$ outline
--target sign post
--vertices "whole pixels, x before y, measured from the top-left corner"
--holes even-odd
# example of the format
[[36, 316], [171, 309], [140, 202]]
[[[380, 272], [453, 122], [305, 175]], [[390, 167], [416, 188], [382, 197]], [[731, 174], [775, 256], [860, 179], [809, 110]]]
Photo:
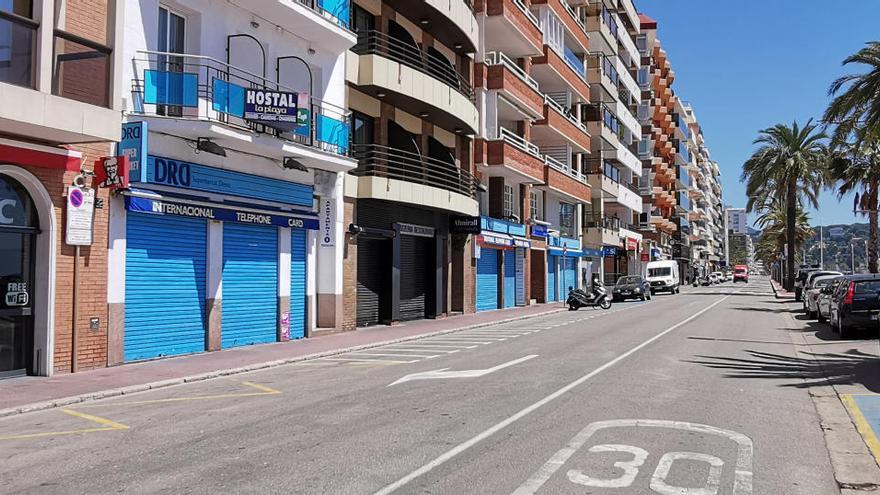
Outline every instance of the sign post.
[[78, 371], [78, 337], [77, 333], [78, 303], [80, 246], [90, 246], [93, 241], [93, 223], [95, 196], [94, 189], [72, 184], [67, 190], [67, 216], [65, 238], [66, 244], [74, 246], [72, 303], [71, 344], [71, 374]]

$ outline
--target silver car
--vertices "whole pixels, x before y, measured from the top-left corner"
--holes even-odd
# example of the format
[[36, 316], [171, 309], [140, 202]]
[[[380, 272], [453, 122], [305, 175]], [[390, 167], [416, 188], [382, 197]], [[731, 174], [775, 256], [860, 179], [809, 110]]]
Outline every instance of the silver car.
[[817, 302], [817, 318], [819, 322], [824, 323], [831, 317], [831, 307], [834, 302], [834, 293], [836, 289], [844, 279], [841, 277], [837, 277], [819, 291]]
[[803, 303], [805, 312], [808, 318], [816, 318], [818, 314], [818, 300], [821, 290], [830, 284], [834, 280], [842, 276], [842, 274], [840, 272], [809, 277], [808, 285], [805, 285], [803, 295]]

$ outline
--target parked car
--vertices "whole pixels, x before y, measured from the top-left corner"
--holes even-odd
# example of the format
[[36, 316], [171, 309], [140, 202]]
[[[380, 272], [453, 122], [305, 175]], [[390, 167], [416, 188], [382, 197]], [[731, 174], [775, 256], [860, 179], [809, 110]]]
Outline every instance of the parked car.
[[835, 277], [824, 287], [819, 292], [817, 300], [817, 318], [820, 323], [823, 323], [830, 319], [831, 307], [833, 300], [833, 296], [839, 285], [845, 281], [845, 277]]
[[880, 275], [874, 274], [865, 274], [863, 275], [851, 275], [844, 277], [834, 294], [831, 306], [830, 324], [833, 330], [840, 334], [841, 338], [848, 338], [855, 328], [876, 328], [878, 324], [878, 311], [880, 311]]
[[808, 318], [816, 318], [818, 314], [818, 297], [823, 288], [827, 287], [831, 282], [843, 275], [841, 273], [836, 275], [826, 275], [814, 277], [810, 285], [805, 288], [803, 296], [803, 299], [805, 311]]
[[727, 269], [724, 273], [724, 280], [727, 282], [729, 282], [733, 280], [733, 275], [732, 271], [728, 270]]
[[679, 284], [679, 270], [677, 261], [669, 260], [662, 260], [660, 261], [652, 261], [647, 264], [647, 280], [650, 284], [652, 295], [661, 291], [667, 291], [672, 294], [676, 294], [680, 291]]
[[612, 301], [615, 302], [632, 298], [639, 299], [643, 301], [651, 299], [651, 291], [650, 284], [642, 277], [635, 274], [630, 276], [623, 276], [619, 278], [612, 290]]
[[805, 280], [802, 286], [802, 305], [805, 312], [808, 310], [806, 296], [806, 291], [812, 287], [813, 283], [817, 278], [825, 276], [842, 276], [843, 274], [837, 271], [815, 270], [806, 274]]
[[749, 270], [748, 266], [744, 265], [735, 265], [733, 273], [733, 282], [735, 283], [740, 281], [748, 283], [749, 279]]
[[808, 275], [812, 272], [818, 271], [818, 268], [805, 267], [801, 267], [798, 271], [795, 278], [795, 301], [802, 301], [802, 290], [805, 282]]
[[718, 284], [723, 282], [724, 280], [724, 276], [722, 272], [718, 271], [710, 273], [710, 276], [714, 284]]

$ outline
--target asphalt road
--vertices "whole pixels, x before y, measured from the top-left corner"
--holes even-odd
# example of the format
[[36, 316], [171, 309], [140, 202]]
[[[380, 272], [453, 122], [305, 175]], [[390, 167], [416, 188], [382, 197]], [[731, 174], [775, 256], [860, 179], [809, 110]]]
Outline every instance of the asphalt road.
[[659, 295], [651, 301], [616, 304], [608, 311], [585, 309], [483, 328], [298, 364], [0, 420], [0, 493], [238, 493], [647, 494], [838, 494], [815, 409], [799, 378], [777, 370], [796, 359], [782, 312], [789, 308], [775, 301], [766, 281], [683, 290], [679, 296]]

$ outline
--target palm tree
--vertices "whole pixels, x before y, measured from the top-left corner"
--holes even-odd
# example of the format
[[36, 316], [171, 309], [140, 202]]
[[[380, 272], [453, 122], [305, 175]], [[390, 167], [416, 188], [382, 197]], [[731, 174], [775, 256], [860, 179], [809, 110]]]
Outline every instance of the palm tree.
[[864, 127], [875, 132], [880, 126], [880, 41], [871, 41], [863, 48], [843, 61], [843, 65], [860, 64], [867, 66], [867, 72], [859, 74], [849, 74], [841, 77], [834, 81], [829, 89], [829, 96], [834, 96], [824, 115], [824, 120], [829, 123], [836, 124], [835, 136], [837, 141], [843, 141], [843, 137], [849, 136], [857, 127]]
[[789, 291], [794, 287], [795, 265], [792, 261], [796, 251], [797, 210], [799, 201], [818, 207], [817, 199], [820, 188], [827, 183], [827, 147], [825, 143], [827, 136], [810, 120], [802, 127], [795, 121], [791, 127], [781, 124], [762, 130], [754, 143], [760, 146], [743, 165], [742, 180], [746, 182], [749, 199], [747, 209], [754, 212], [757, 207], [765, 206], [775, 199], [785, 205], [786, 225], [786, 242], [788, 258], [785, 286]]
[[880, 132], [872, 132], [866, 127], [859, 126], [854, 129], [845, 141], [833, 140], [835, 153], [829, 165], [830, 179], [839, 184], [837, 191], [839, 198], [851, 192], [855, 192], [854, 209], [867, 214], [869, 222], [868, 267], [870, 273], [878, 273], [878, 211], [880, 195]]

